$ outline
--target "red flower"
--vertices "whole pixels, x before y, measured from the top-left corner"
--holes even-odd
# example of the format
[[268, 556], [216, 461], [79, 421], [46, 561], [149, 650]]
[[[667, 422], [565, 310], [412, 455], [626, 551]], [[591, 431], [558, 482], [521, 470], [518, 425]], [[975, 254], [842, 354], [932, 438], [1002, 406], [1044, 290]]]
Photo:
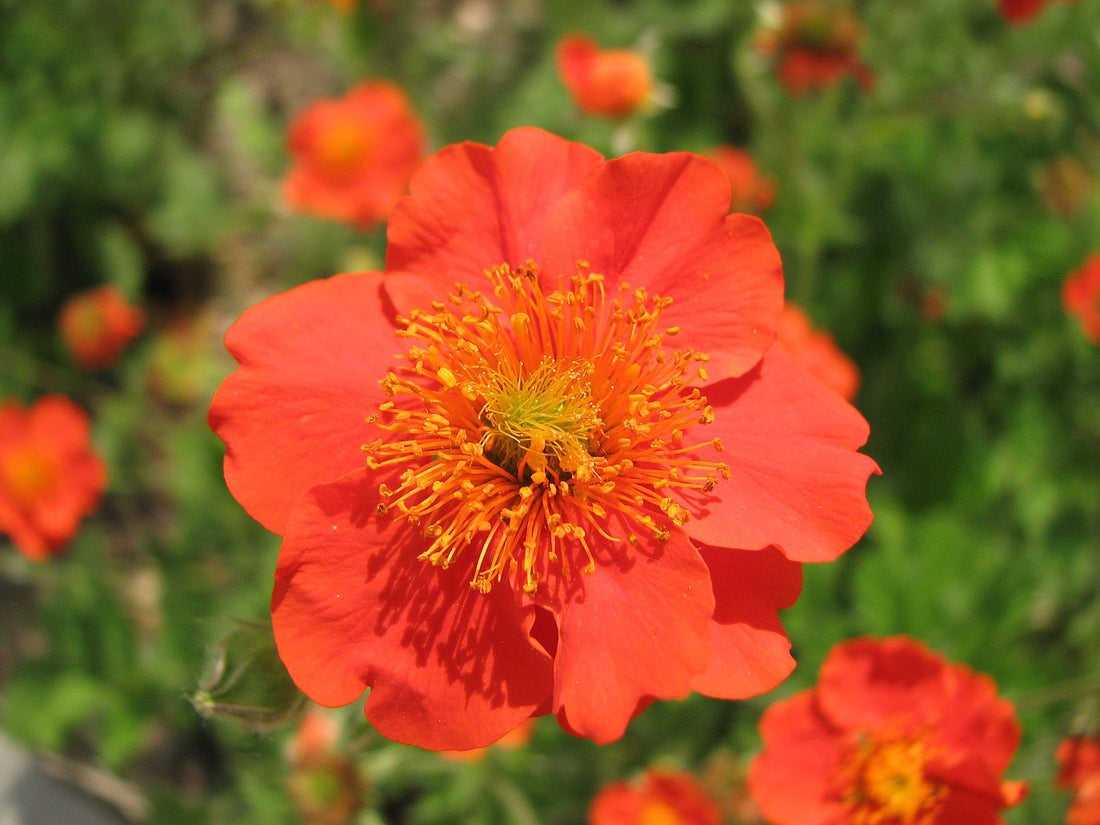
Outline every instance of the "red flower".
[[783, 7], [783, 15], [778, 30], [765, 32], [758, 42], [758, 49], [775, 56], [777, 77], [792, 94], [801, 95], [813, 90], [827, 88], [849, 74], [866, 90], [873, 84], [873, 74], [859, 59], [859, 47], [863, 36], [861, 24], [849, 8], [821, 0], [793, 0]]
[[719, 146], [712, 150], [708, 155], [726, 175], [729, 180], [731, 188], [731, 211], [759, 214], [766, 212], [774, 204], [776, 192], [774, 179], [760, 172], [750, 154], [746, 151], [729, 146]]
[[828, 654], [816, 686], [770, 706], [759, 722], [765, 748], [750, 767], [749, 786], [765, 819], [778, 825], [805, 825], [828, 822], [837, 825], [998, 825], [1002, 808], [1019, 803], [1026, 792], [1025, 784], [1001, 781], [1021, 738], [1012, 704], [997, 697], [993, 680], [952, 663], [905, 636], [879, 640], [866, 638], [840, 643]]
[[722, 819], [717, 805], [704, 792], [692, 774], [652, 769], [647, 771], [639, 783], [614, 782], [605, 786], [594, 799], [589, 811], [588, 819], [589, 825], [721, 825]]
[[17, 401], [0, 403], [0, 532], [8, 533], [18, 550], [32, 560], [43, 560], [64, 547], [75, 533], [82, 518], [97, 507], [106, 483], [106, 467], [89, 443], [89, 422], [85, 413], [63, 396], [45, 396], [25, 410]]
[[128, 304], [120, 292], [113, 285], [104, 285], [73, 297], [63, 306], [59, 319], [59, 327], [62, 338], [80, 366], [87, 369], [96, 369], [111, 366], [144, 326], [145, 317], [142, 310]]
[[225, 471], [230, 490], [255, 518], [284, 537], [273, 596], [273, 623], [281, 655], [296, 683], [321, 705], [349, 704], [370, 687], [365, 714], [386, 737], [435, 749], [467, 749], [491, 743], [532, 715], [554, 713], [567, 731], [608, 743], [651, 701], [699, 692], [726, 699], [758, 694], [783, 680], [794, 664], [775, 610], [793, 603], [802, 585], [799, 562], [831, 560], [851, 546], [871, 522], [863, 488], [875, 462], [855, 451], [868, 435], [863, 417], [772, 346], [783, 298], [779, 256], [758, 218], [728, 214], [728, 184], [713, 164], [693, 154], [634, 154], [605, 162], [596, 152], [538, 130], [517, 128], [494, 149], [470, 142], [448, 147], [425, 163], [389, 220], [387, 274], [353, 274], [303, 285], [248, 310], [227, 334], [227, 346], [241, 365], [216, 393], [209, 422], [227, 444]]
[[565, 85], [579, 108], [586, 113], [616, 118], [630, 115], [638, 109], [650, 93], [652, 82], [648, 64], [639, 54], [626, 50], [600, 50], [595, 42], [587, 35], [573, 34], [562, 39], [558, 46], [557, 55], [559, 72]]
[[1067, 314], [1077, 317], [1082, 325], [1086, 336], [1093, 344], [1100, 344], [1100, 252], [1092, 254], [1080, 268], [1071, 273], [1064, 282], [1061, 295], [1063, 308]]
[[423, 157], [425, 140], [422, 127], [402, 90], [386, 81], [360, 84], [341, 99], [316, 101], [290, 127], [289, 144], [295, 163], [283, 183], [286, 199], [299, 210], [351, 223], [362, 229], [368, 229], [386, 218], [395, 203], [406, 190], [409, 179]]
[[1059, 745], [1056, 752], [1056, 758], [1059, 764], [1059, 772], [1055, 779], [1056, 785], [1074, 792], [1074, 797], [1066, 817], [1066, 825], [1100, 825], [1100, 737], [1077, 736], [1065, 739]]
[[850, 358], [837, 347], [831, 334], [814, 328], [805, 312], [800, 307], [788, 302], [785, 306], [779, 323], [778, 342], [791, 352], [802, 367], [825, 384], [835, 390], [850, 402], [854, 399], [860, 387], [860, 374], [858, 368]]
[[[1048, 4], [1051, 0], [998, 0], [1001, 13], [1010, 23], [1017, 24], [1026, 22], [1037, 16], [1044, 6]], [[1064, 0], [1064, 2], [1074, 2], [1077, 0]]]

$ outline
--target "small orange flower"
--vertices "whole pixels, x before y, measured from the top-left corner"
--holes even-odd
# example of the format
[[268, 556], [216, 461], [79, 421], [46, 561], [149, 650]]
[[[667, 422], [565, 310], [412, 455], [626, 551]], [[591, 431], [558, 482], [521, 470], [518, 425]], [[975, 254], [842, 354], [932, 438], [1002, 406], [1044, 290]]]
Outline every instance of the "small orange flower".
[[32, 560], [40, 561], [59, 551], [74, 535], [82, 518], [96, 508], [106, 484], [106, 466], [89, 444], [89, 422], [85, 413], [63, 396], [45, 396], [25, 411], [16, 400], [0, 403], [0, 531], [9, 535], [19, 551]]
[[582, 33], [565, 36], [559, 43], [557, 53], [559, 71], [565, 85], [580, 109], [590, 114], [616, 118], [624, 117], [636, 112], [651, 92], [652, 81], [649, 68], [643, 57], [635, 52], [620, 49], [600, 50], [594, 40]]
[[337, 728], [332, 719], [321, 710], [314, 708], [303, 716], [295, 735], [289, 743], [290, 774], [288, 784], [289, 796], [305, 825], [344, 825], [350, 823], [363, 804], [366, 793], [366, 785], [356, 766], [336, 745]]
[[1067, 825], [1100, 825], [1100, 736], [1078, 736], [1065, 739], [1059, 745], [1055, 754], [1059, 765], [1059, 771], [1055, 779], [1055, 785], [1075, 792], [1066, 819]]
[[1063, 284], [1061, 296], [1063, 308], [1067, 314], [1077, 317], [1088, 340], [1095, 344], [1100, 344], [1100, 251], [1091, 255], [1080, 268], [1071, 273]]
[[423, 128], [401, 88], [386, 82], [372, 82], [359, 85], [342, 99], [317, 101], [296, 119], [290, 128], [289, 147], [296, 163], [284, 180], [284, 193], [290, 204], [301, 211], [351, 223], [365, 230], [385, 219], [396, 202], [405, 192], [411, 175], [423, 158], [425, 147]]
[[589, 825], [721, 825], [721, 816], [717, 804], [705, 794], [697, 780], [689, 773], [650, 769], [638, 783], [615, 782], [605, 786], [595, 798], [590, 808], [588, 819]]
[[848, 401], [852, 401], [858, 393], [861, 381], [859, 369], [851, 359], [837, 347], [831, 334], [814, 328], [805, 312], [799, 307], [789, 302], [785, 305], [780, 321], [778, 332], [778, 343], [786, 347], [806, 371], [839, 393]]
[[762, 214], [771, 208], [775, 200], [776, 188], [774, 179], [760, 172], [751, 155], [746, 151], [729, 146], [718, 146], [707, 154], [726, 175], [731, 184], [731, 211]]
[[797, 95], [830, 86], [850, 74], [865, 90], [873, 84], [873, 73], [858, 59], [859, 48], [863, 35], [861, 24], [849, 8], [821, 0], [793, 0], [784, 6], [782, 20], [777, 30], [765, 32], [758, 42], [758, 49], [775, 57], [777, 77], [787, 90]]
[[113, 285], [105, 285], [74, 296], [63, 306], [59, 319], [60, 334], [79, 365], [86, 369], [97, 369], [111, 366], [145, 324], [145, 315], [141, 309], [131, 306]]
[[788, 825], [808, 825], [827, 822], [837, 825], [999, 825], [1001, 809], [1020, 803], [1026, 793], [1026, 784], [1001, 780], [1021, 739], [1013, 705], [997, 696], [994, 682], [962, 665], [952, 664], [909, 637], [855, 639], [835, 646], [825, 660], [816, 686], [770, 706], [759, 722], [765, 750], [751, 763], [749, 787], [766, 821]]

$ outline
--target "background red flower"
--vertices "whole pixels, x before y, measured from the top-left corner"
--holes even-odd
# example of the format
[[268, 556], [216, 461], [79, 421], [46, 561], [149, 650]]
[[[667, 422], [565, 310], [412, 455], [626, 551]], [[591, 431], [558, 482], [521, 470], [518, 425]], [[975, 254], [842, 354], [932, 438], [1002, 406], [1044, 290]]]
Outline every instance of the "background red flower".
[[290, 125], [289, 146], [294, 162], [284, 181], [284, 193], [290, 204], [301, 211], [348, 222], [362, 229], [369, 229], [387, 217], [394, 204], [406, 190], [410, 176], [423, 157], [425, 142], [423, 128], [403, 91], [391, 83], [377, 81], [358, 85], [341, 99], [316, 101]]
[[765, 819], [778, 825], [808, 825], [821, 822], [849, 823], [888, 822], [903, 825], [997, 825], [1001, 809], [1019, 803], [1026, 790], [1025, 785], [1001, 780], [1021, 739], [1012, 704], [997, 697], [994, 682], [962, 665], [953, 664], [906, 636], [881, 639], [861, 638], [836, 645], [826, 657], [816, 686], [770, 706], [759, 723], [765, 749], [750, 767], [749, 786]]
[[111, 366], [143, 327], [146, 317], [141, 309], [130, 305], [114, 285], [104, 285], [72, 297], [63, 307], [59, 319], [61, 337], [79, 365], [87, 369], [96, 369]]
[[1066, 313], [1077, 318], [1081, 324], [1086, 337], [1094, 344], [1100, 344], [1100, 252], [1091, 255], [1081, 267], [1069, 274], [1063, 284], [1061, 293], [1062, 305]]
[[630, 115], [640, 107], [650, 93], [652, 82], [649, 66], [642, 56], [632, 51], [619, 49], [601, 50], [593, 39], [583, 34], [573, 34], [562, 39], [557, 46], [558, 69], [564, 83], [579, 108], [586, 113], [616, 118]]
[[721, 825], [722, 820], [719, 808], [713, 800], [709, 798], [693, 775], [683, 772], [660, 769], [650, 769], [638, 780], [632, 783], [616, 782], [604, 786], [593, 801], [588, 814], [588, 825]]
[[43, 560], [64, 547], [75, 533], [81, 520], [98, 506], [107, 479], [106, 466], [90, 445], [88, 419], [85, 413], [65, 397], [45, 395], [25, 410], [16, 400], [0, 403], [0, 531], [8, 534], [19, 551], [32, 560]]
[[1059, 767], [1055, 782], [1058, 787], [1073, 791], [1074, 796], [1066, 818], [1067, 825], [1100, 825], [1100, 737], [1075, 736], [1065, 739], [1057, 746], [1056, 757]]

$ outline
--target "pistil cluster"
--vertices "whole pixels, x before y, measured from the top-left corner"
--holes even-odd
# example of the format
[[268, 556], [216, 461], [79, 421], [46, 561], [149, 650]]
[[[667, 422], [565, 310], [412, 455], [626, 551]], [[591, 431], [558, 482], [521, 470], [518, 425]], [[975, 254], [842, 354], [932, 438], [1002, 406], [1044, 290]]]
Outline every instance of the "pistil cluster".
[[932, 822], [944, 795], [944, 788], [929, 780], [924, 773], [929, 751], [924, 742], [908, 738], [885, 738], [876, 741], [866, 737], [845, 765], [847, 784], [845, 799], [852, 806], [851, 819], [853, 825], [927, 825]]
[[447, 299], [400, 320], [399, 335], [412, 341], [405, 367], [384, 377], [382, 388], [389, 398], [372, 419], [389, 435], [362, 446], [370, 469], [396, 468], [396, 488], [381, 484], [381, 510], [418, 528], [427, 545], [419, 558], [446, 569], [461, 555], [476, 554], [470, 586], [486, 594], [496, 582], [514, 581], [532, 596], [546, 574], [570, 575], [569, 558], [582, 559], [586, 573], [596, 569], [595, 548], [605, 543], [637, 545], [640, 536], [662, 541], [689, 519], [689, 497], [708, 494], [729, 471], [725, 464], [698, 457], [704, 449], [722, 450], [719, 439], [688, 443], [683, 436], [692, 426], [713, 422], [713, 410], [693, 383], [707, 381], [705, 353], [664, 350], [664, 340], [677, 334], [677, 327], [662, 328], [659, 317], [672, 301], [622, 284], [608, 296], [603, 277], [579, 262], [567, 288], [544, 293], [534, 264], [519, 267], [499, 266], [485, 272], [488, 286], [480, 291], [459, 283]]

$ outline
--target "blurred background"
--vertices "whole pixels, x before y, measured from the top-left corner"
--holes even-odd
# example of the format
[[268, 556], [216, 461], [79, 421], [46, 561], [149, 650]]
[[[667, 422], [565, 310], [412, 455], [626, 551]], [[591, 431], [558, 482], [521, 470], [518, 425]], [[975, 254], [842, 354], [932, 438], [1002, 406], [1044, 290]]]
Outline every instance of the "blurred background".
[[[107, 467], [106, 489], [66, 543], [37, 562], [0, 534], [0, 726], [7, 737], [134, 818], [157, 823], [580, 823], [600, 786], [656, 764], [693, 772], [732, 823], [757, 821], [742, 784], [746, 763], [761, 747], [755, 724], [768, 703], [811, 684], [830, 645], [854, 635], [906, 633], [992, 677], [1017, 707], [1025, 738], [1008, 776], [1032, 781], [1031, 797], [1005, 815], [1010, 824], [1063, 822], [1069, 795], [1052, 787], [1057, 742], [1100, 725], [1100, 352], [1088, 336], [1097, 293], [1067, 303], [1062, 287], [1100, 247], [1100, 1], [1050, 2], [1026, 13], [994, 0], [755, 2], [736, 0], [153, 0], [0, 0], [0, 404], [66, 395], [89, 415], [92, 445]], [[867, 451], [884, 470], [868, 487], [876, 521], [864, 540], [834, 564], [806, 566], [803, 596], [783, 617], [800, 667], [774, 694], [735, 704], [697, 697], [650, 707], [616, 744], [600, 748], [542, 720], [521, 740], [461, 760], [385, 742], [368, 728], [358, 707], [307, 717], [279, 669], [264, 625], [279, 540], [251, 520], [224, 488], [221, 444], [205, 424], [211, 394], [234, 366], [220, 339], [244, 308], [277, 291], [338, 272], [381, 268], [385, 252], [385, 217], [348, 222], [288, 196], [283, 182], [298, 159], [287, 140], [293, 124], [319, 100], [338, 100], [362, 82], [384, 80], [400, 88], [422, 126], [425, 153], [462, 139], [494, 144], [511, 126], [536, 125], [604, 152], [688, 150], [713, 155], [730, 174], [737, 210], [761, 213], [783, 256], [788, 298], [803, 309], [801, 346], [845, 375], [843, 387], [872, 426]], [[90, 360], [60, 321], [73, 298], [109, 284], [125, 309], [101, 310], [119, 341]], [[571, 74], [562, 39], [578, 33], [636, 58], [609, 72], [636, 90], [614, 105], [600, 104], [599, 79]]]

